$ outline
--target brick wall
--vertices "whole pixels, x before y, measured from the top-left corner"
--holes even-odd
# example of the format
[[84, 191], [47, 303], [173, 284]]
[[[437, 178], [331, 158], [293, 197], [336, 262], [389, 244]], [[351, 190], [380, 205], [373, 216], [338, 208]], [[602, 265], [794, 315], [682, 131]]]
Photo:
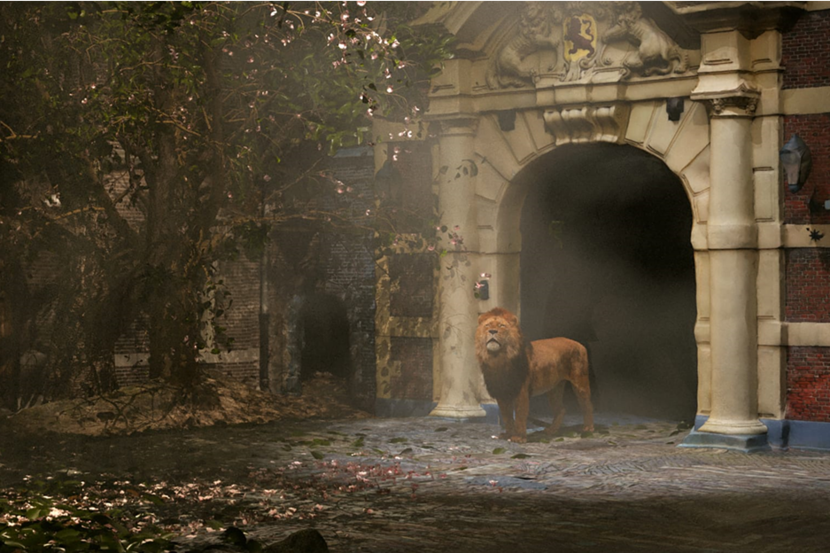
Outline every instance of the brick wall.
[[786, 257], [786, 320], [794, 322], [830, 322], [830, 250], [823, 248], [800, 248], [787, 250]]
[[825, 86], [830, 86], [830, 11], [812, 11], [802, 15], [791, 30], [782, 36], [782, 63], [785, 68], [783, 88], [801, 88]]
[[260, 261], [252, 261], [243, 255], [231, 262], [224, 262], [219, 265], [217, 279], [224, 280], [224, 287], [232, 293], [233, 303], [217, 322], [222, 326], [227, 328], [226, 332], [228, 336], [235, 338], [232, 349], [239, 350], [255, 348], [259, 348], [259, 322], [258, 318], [260, 298]]
[[[830, 198], [830, 114], [784, 115], [784, 143], [796, 132], [811, 149], [813, 166], [807, 182], [799, 192], [791, 193], [782, 181], [784, 192], [784, 223], [802, 225], [805, 236], [811, 225], [830, 224], [830, 211], [824, 209], [824, 202]], [[792, 29], [784, 34], [782, 43], [783, 89], [794, 89], [830, 86], [830, 11], [816, 11], [803, 13]], [[786, 251], [786, 321], [830, 323], [830, 250], [822, 248], [799, 248]], [[830, 348], [790, 346], [788, 350], [787, 373], [787, 419], [830, 422]]]
[[811, 150], [813, 164], [811, 173], [802, 189], [795, 194], [789, 191], [783, 184], [785, 197], [785, 223], [794, 224], [830, 224], [830, 211], [823, 208], [825, 200], [830, 200], [830, 114], [788, 115], [784, 117], [784, 141], [788, 141], [792, 134], [797, 133]]
[[800, 420], [822, 422], [830, 422], [830, 348], [822, 347], [789, 347], [788, 351], [787, 374], [787, 407], [786, 418], [793, 420]]
[[[349, 325], [349, 339], [351, 374], [350, 388], [355, 404], [364, 410], [373, 411], [376, 389], [375, 328], [375, 299], [374, 295], [375, 275], [374, 242], [371, 233], [360, 233], [330, 232], [323, 236], [323, 251], [326, 258], [325, 292], [341, 299], [345, 303]], [[374, 159], [369, 149], [353, 149], [344, 152], [330, 161], [329, 168], [351, 191], [337, 197], [335, 207], [344, 208], [359, 220], [374, 204]]]

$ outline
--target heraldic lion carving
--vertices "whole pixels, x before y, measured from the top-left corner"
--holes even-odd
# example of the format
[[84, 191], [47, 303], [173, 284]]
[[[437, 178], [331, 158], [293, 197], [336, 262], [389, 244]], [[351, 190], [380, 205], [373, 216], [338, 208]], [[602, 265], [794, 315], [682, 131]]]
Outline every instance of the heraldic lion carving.
[[593, 409], [590, 395], [588, 358], [586, 348], [577, 342], [564, 338], [556, 338], [526, 342], [520, 329], [517, 317], [506, 309], [496, 308], [479, 317], [476, 333], [476, 355], [489, 393], [498, 403], [506, 431], [499, 437], [521, 443], [525, 442], [530, 397], [547, 393], [554, 417], [553, 421], [545, 430], [545, 434], [552, 435], [559, 429], [565, 413], [563, 394], [566, 382], [571, 382], [583, 416], [583, 431], [593, 431]]

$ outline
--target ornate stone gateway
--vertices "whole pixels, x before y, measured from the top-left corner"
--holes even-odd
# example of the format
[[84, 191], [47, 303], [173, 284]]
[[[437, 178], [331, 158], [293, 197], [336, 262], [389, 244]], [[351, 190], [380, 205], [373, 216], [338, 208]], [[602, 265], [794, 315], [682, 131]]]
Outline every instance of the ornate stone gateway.
[[[464, 2], [438, 4], [421, 22], [441, 23], [459, 38], [458, 54], [432, 83], [431, 105], [426, 117], [440, 133], [436, 168], [442, 224], [459, 227], [465, 242], [464, 252], [451, 252], [439, 279], [439, 301], [436, 396], [440, 400], [431, 415], [464, 418], [485, 415], [481, 405], [488, 402], [475, 361], [473, 338], [478, 314], [498, 306], [520, 313], [519, 260], [522, 244], [519, 221], [527, 189], [517, 184], [517, 176], [532, 162], [565, 144], [606, 143], [634, 146], [660, 159], [682, 181], [694, 218], [690, 241], [695, 251], [697, 312], [698, 418], [706, 423], [689, 437], [689, 445], [713, 445], [748, 449], [765, 446], [767, 429], [783, 417], [785, 343], [780, 334], [782, 316], [781, 281], [784, 241], [778, 149], [780, 141], [780, 30], [791, 9], [786, 3], [735, 6], [731, 3], [531, 2], [521, 4]], [[489, 300], [476, 300], [470, 286], [483, 273], [489, 273]], [[461, 167], [467, 162], [476, 170], [447, 172], [440, 169]]]

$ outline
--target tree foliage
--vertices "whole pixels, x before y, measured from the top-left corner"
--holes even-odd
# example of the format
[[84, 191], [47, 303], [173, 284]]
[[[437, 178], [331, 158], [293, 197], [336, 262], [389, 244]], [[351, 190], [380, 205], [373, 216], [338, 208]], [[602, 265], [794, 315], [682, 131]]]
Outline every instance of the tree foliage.
[[[449, 51], [449, 40], [441, 34], [416, 30], [406, 25], [422, 8], [411, 3], [85, 2], [67, 3], [7, 3], [0, 5], [0, 161], [0, 270], [10, 330], [4, 338], [2, 369], [11, 376], [21, 353], [29, 348], [49, 349], [57, 385], [64, 388], [69, 378], [85, 373], [98, 391], [111, 385], [114, 343], [142, 315], [148, 322], [151, 374], [188, 383], [199, 376], [199, 352], [228, 345], [220, 319], [230, 299], [215, 273], [216, 261], [238, 253], [241, 239], [254, 251], [263, 245], [270, 229], [291, 220], [319, 220], [330, 224], [353, 223], [320, 208], [319, 196], [343, 192], [341, 183], [320, 169], [324, 157], [340, 147], [372, 142], [371, 119], [377, 115], [408, 120], [423, 109], [428, 78]], [[56, 272], [47, 286], [33, 287], [34, 266], [40, 261]], [[51, 345], [35, 341], [50, 334]]]

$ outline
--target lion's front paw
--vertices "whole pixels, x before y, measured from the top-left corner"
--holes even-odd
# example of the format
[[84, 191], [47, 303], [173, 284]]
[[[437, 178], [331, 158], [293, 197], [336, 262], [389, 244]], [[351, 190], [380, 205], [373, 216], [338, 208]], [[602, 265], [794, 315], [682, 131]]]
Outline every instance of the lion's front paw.
[[522, 436], [514, 435], [509, 438], [509, 441], [516, 443], [526, 443], [526, 437]]
[[510, 438], [510, 434], [506, 432], [505, 432], [498, 434], [498, 439], [507, 440]]

